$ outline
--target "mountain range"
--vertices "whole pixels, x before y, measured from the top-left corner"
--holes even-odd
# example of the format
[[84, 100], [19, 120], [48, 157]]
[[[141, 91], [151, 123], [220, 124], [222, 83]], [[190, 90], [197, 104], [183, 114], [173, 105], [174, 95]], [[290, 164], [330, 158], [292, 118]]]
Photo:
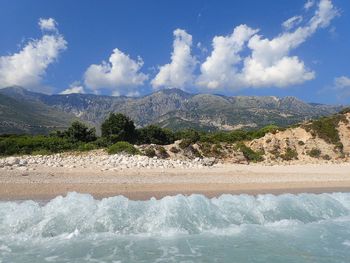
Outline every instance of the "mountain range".
[[112, 112], [119, 112], [125, 114], [135, 121], [138, 127], [154, 124], [176, 130], [184, 128], [194, 128], [208, 131], [259, 128], [271, 124], [282, 126], [291, 125], [305, 120], [335, 113], [343, 108], [338, 105], [328, 105], [304, 102], [294, 97], [288, 97], [280, 98], [272, 96], [227, 96], [207, 94], [191, 94], [178, 89], [167, 89], [155, 92], [149, 95], [135, 98], [122, 96], [117, 97], [87, 94], [49, 95], [29, 91], [21, 87], [0, 88], [0, 133], [47, 133], [51, 130], [67, 128], [73, 120], [78, 119], [98, 128], [105, 118]]

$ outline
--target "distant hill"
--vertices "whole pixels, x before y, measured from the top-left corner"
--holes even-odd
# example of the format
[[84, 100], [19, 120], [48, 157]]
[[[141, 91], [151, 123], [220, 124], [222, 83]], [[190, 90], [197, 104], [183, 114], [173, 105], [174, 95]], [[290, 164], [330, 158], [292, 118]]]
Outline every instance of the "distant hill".
[[[110, 112], [119, 112], [128, 115], [139, 126], [144, 126], [150, 124], [156, 124], [176, 130], [178, 129], [191, 127], [204, 130], [225, 130], [258, 128], [270, 124], [274, 124], [282, 126], [290, 125], [304, 120], [332, 114], [337, 112], [343, 107], [327, 105], [306, 103], [294, 97], [279, 98], [271, 96], [238, 96], [232, 97], [207, 94], [190, 94], [178, 89], [169, 89], [156, 92], [146, 96], [137, 98], [104, 96], [85, 94], [53, 95], [48, 95], [31, 92], [19, 87], [11, 87], [0, 90], [0, 94], [13, 98], [20, 104], [32, 103], [32, 110], [38, 121], [47, 122], [49, 117], [57, 116], [56, 125], [67, 123], [67, 116], [74, 116], [97, 127], [101, 124]], [[42, 110], [35, 110], [35, 107], [44, 107], [51, 113], [44, 116]]]
[[17, 91], [13, 90], [13, 96], [7, 96], [2, 94], [0, 89], [0, 134], [9, 133], [17, 133], [46, 134], [52, 130], [63, 129], [67, 128], [76, 117], [65, 112], [60, 111], [37, 100], [25, 100], [24, 97], [20, 96], [16, 98]]

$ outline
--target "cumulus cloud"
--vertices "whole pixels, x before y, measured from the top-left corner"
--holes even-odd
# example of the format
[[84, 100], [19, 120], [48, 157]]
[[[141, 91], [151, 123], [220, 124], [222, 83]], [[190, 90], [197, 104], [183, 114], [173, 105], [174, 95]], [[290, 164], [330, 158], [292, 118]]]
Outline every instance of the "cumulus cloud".
[[40, 18], [38, 24], [42, 31], [57, 31], [57, 23], [53, 18], [43, 19], [45, 18]]
[[139, 57], [135, 60], [131, 59], [128, 55], [116, 48], [111, 55], [108, 62], [103, 61], [101, 64], [94, 64], [89, 66], [85, 73], [84, 78], [85, 85], [89, 88], [95, 90], [96, 93], [101, 89], [110, 89], [113, 94], [126, 94], [132, 91], [136, 87], [144, 84], [144, 83], [148, 78], [148, 76], [140, 71], [143, 65], [143, 60]]
[[75, 93], [85, 94], [85, 90], [83, 86], [82, 86], [80, 82], [73, 82], [69, 87], [69, 88], [61, 92], [60, 94], [64, 95], [71, 94], [77, 94]]
[[197, 85], [206, 87], [210, 89], [216, 89], [225, 86], [238, 85], [237, 81], [239, 81], [236, 77], [237, 71], [236, 66], [242, 59], [239, 54], [248, 40], [258, 31], [245, 25], [240, 25], [234, 29], [231, 35], [227, 36], [215, 36], [213, 40], [213, 50], [211, 54], [201, 66], [201, 74], [197, 80]]
[[192, 40], [192, 36], [184, 30], [180, 29], [176, 29], [173, 33], [174, 37], [173, 47], [173, 51], [171, 57], [171, 63], [161, 66], [158, 73], [155, 77], [151, 82], [154, 89], [158, 89], [162, 87], [169, 88], [184, 88], [188, 85], [193, 84], [194, 78], [194, 72], [197, 62], [195, 57], [191, 55]]
[[55, 33], [43, 35], [41, 39], [35, 39], [28, 42], [19, 52], [4, 56], [0, 56], [0, 88], [16, 85], [25, 87], [33, 90], [40, 89], [42, 79], [45, 75], [47, 69], [49, 65], [56, 61], [60, 53], [67, 48], [67, 43], [62, 35], [58, 34], [58, 32], [53, 32]]
[[[198, 79], [198, 85], [206, 88], [219, 89], [227, 88], [234, 89], [238, 89], [246, 87], [285, 87], [302, 83], [315, 78], [315, 73], [307, 68], [304, 63], [299, 57], [290, 55], [290, 53], [304, 42], [320, 28], [328, 26], [330, 22], [338, 13], [330, 0], [320, 0], [316, 10], [312, 18], [303, 25], [296, 28], [292, 31], [285, 31], [276, 37], [271, 39], [265, 38], [254, 30], [244, 25], [238, 26], [230, 37], [216, 36], [213, 40], [213, 50], [211, 54], [201, 66], [201, 74]], [[293, 17], [285, 24], [287, 28], [294, 27], [296, 22], [300, 23], [302, 19]], [[243, 51], [246, 46], [251, 53], [242, 60], [239, 54]], [[242, 40], [238, 46], [235, 42], [237, 37], [234, 35], [236, 31], [241, 32]]]

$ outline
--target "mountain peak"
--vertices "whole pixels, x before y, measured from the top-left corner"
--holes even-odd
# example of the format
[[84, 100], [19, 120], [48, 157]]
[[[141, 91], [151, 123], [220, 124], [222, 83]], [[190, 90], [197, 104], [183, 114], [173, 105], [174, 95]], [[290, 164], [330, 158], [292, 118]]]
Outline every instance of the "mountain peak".
[[192, 95], [192, 94], [189, 93], [177, 88], [171, 88], [167, 89], [164, 89], [157, 92], [155, 93], [160, 93], [164, 94], [169, 95], [175, 94], [183, 97], [188, 97]]

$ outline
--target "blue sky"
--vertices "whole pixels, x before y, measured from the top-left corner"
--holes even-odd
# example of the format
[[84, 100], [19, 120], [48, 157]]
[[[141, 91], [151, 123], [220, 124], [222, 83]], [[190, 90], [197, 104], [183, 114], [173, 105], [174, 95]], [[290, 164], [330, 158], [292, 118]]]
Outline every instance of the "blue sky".
[[[32, 90], [56, 93], [81, 92], [103, 94], [143, 95], [159, 89], [174, 87], [193, 92], [206, 92], [229, 95], [261, 95], [296, 96], [306, 101], [326, 103], [350, 103], [350, 2], [343, 0], [267, 0], [263, 1], [253, 0], [237, 1], [189, 0], [165, 1], [157, 0], [99, 1], [68, 0], [54, 1], [38, 0], [34, 1], [0, 0], [0, 87], [20, 85]], [[283, 27], [281, 23], [293, 17], [289, 24]], [[43, 22], [40, 29], [38, 22], [40, 18]], [[217, 44], [212, 43], [217, 35]], [[325, 16], [319, 15], [321, 9]], [[302, 34], [294, 33], [304, 30]]]

